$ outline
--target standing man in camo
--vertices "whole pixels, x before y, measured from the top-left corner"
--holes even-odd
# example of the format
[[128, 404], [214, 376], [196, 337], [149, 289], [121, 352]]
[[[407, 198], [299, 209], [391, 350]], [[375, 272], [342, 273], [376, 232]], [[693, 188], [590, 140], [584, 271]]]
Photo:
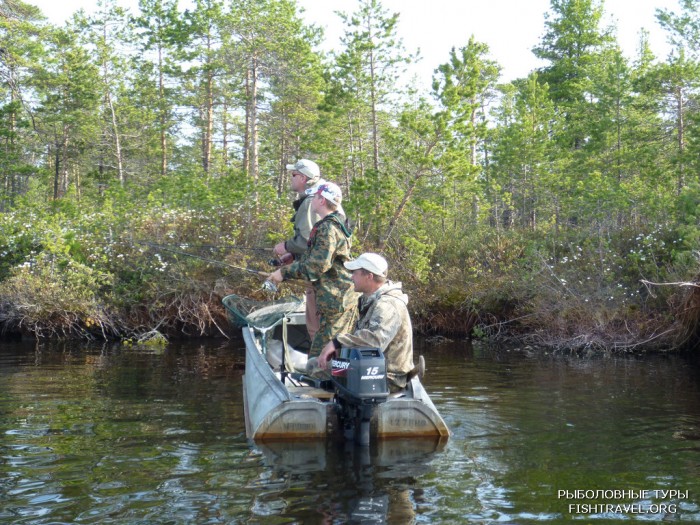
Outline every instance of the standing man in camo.
[[351, 232], [346, 228], [344, 216], [339, 213], [342, 197], [341, 189], [335, 183], [326, 182], [307, 190], [312, 210], [321, 217], [311, 231], [306, 252], [288, 266], [284, 266], [270, 275], [269, 279], [277, 284], [286, 279], [301, 279], [311, 283], [316, 294], [316, 304], [319, 316], [319, 328], [312, 340], [309, 357], [317, 357], [322, 349], [337, 333], [350, 331], [356, 319], [358, 294], [353, 291], [354, 286], [350, 274], [343, 263], [350, 260]]
[[[294, 214], [291, 220], [294, 227], [294, 232], [292, 237], [275, 245], [272, 252], [281, 264], [288, 264], [302, 256], [307, 251], [307, 245], [311, 231], [314, 225], [320, 218], [311, 208], [312, 197], [307, 196], [306, 191], [325, 182], [320, 175], [320, 167], [314, 162], [307, 159], [299, 159], [296, 163], [285, 165], [291, 176], [290, 188], [297, 194], [297, 199], [293, 202]], [[319, 328], [319, 323], [314, 286], [309, 283], [306, 288], [305, 294], [306, 306], [306, 324], [309, 335], [312, 341]]]

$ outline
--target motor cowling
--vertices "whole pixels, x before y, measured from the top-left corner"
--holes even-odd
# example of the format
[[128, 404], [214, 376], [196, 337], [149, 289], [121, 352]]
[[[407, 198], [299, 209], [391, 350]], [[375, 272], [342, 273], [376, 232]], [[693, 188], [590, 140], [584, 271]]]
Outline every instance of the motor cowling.
[[341, 348], [338, 357], [331, 360], [331, 372], [333, 385], [341, 410], [340, 416], [344, 426], [346, 438], [353, 439], [361, 444], [369, 444], [369, 426], [371, 417], [375, 407], [379, 404], [385, 402], [389, 394], [384, 355], [379, 348]]

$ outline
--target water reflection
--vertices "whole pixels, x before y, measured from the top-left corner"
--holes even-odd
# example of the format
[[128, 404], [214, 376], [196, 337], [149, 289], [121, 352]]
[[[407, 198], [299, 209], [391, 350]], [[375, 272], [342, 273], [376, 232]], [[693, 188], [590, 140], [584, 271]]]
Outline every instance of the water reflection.
[[262, 455], [264, 465], [268, 467], [253, 486], [265, 489], [256, 499], [252, 512], [259, 516], [274, 514], [282, 508], [296, 516], [301, 512], [309, 519], [319, 519], [321, 523], [413, 523], [415, 518], [414, 500], [415, 486], [419, 477], [434, 473], [432, 462], [435, 455], [443, 449], [445, 440], [391, 440], [374, 443], [369, 447], [359, 447], [349, 444], [318, 441], [299, 443], [276, 442], [255, 445], [254, 449]]
[[[236, 342], [173, 344], [161, 350], [105, 345], [98, 346], [2, 344], [0, 357], [0, 523], [183, 523], [489, 523], [658, 521], [662, 519], [700, 521], [700, 368], [697, 359], [669, 356], [582, 359], [558, 355], [534, 355], [514, 349], [492, 349], [459, 342], [417, 347], [427, 360], [426, 388], [454, 434], [447, 443], [406, 440], [375, 443], [364, 449], [323, 442], [249, 444], [245, 439], [242, 402], [243, 345]], [[606, 498], [582, 502], [559, 496], [560, 491], [650, 490], [648, 497], [633, 501], [648, 510], [662, 503], [678, 505], [673, 513], [616, 513], [571, 511], [570, 504], [617, 502]], [[686, 497], [656, 496], [660, 490], [685, 492]]]
[[[700, 462], [696, 440], [691, 448], [677, 439], [676, 429], [700, 429], [700, 399], [697, 360], [674, 356], [580, 358], [560, 355], [529, 356], [524, 353], [505, 349], [471, 348], [464, 352], [448, 346], [430, 354], [429, 367], [440, 380], [426, 387], [439, 392], [440, 406], [455, 434], [454, 443], [461, 442], [460, 451], [448, 447], [449, 480], [460, 479], [470, 509], [481, 510], [469, 514], [470, 520], [530, 520], [611, 519], [615, 520], [677, 518], [700, 520], [698, 509]], [[558, 497], [559, 491], [625, 489], [664, 490], [670, 486], [689, 492], [689, 501], [676, 498], [679, 512], [671, 516], [621, 514], [601, 516], [571, 513], [568, 499]]]

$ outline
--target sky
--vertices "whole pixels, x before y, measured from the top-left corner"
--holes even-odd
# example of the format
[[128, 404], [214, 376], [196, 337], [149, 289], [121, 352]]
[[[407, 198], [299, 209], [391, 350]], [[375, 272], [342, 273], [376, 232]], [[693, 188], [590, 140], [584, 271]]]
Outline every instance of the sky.
[[[459, 49], [467, 44], [471, 36], [489, 46], [489, 58], [502, 65], [502, 80], [507, 81], [523, 77], [541, 65], [530, 51], [540, 42], [544, 29], [544, 13], [549, 10], [551, 0], [381, 0], [381, 5], [390, 13], [400, 12], [398, 34], [408, 52], [414, 52], [419, 49], [422, 59], [411, 71], [427, 89], [430, 85], [432, 76], [437, 66], [447, 61], [452, 47]], [[649, 31], [651, 48], [658, 59], [665, 59], [669, 52], [665, 34], [656, 23], [655, 12], [657, 8], [679, 11], [679, 0], [604, 0], [604, 10], [606, 14], [603, 25], [615, 24], [617, 37], [625, 55], [631, 59], [636, 56], [641, 28]], [[305, 10], [303, 17], [308, 22], [324, 28], [326, 36], [323, 49], [337, 48], [343, 29], [342, 22], [335, 12], [340, 11], [352, 13], [358, 4], [352, 0], [296, 0]], [[73, 13], [82, 7], [89, 12], [95, 7], [95, 0], [24, 0], [39, 7], [52, 23], [60, 25]], [[137, 12], [138, 0], [118, 0], [118, 4]], [[180, 5], [186, 5], [188, 0], [180, 0]]]

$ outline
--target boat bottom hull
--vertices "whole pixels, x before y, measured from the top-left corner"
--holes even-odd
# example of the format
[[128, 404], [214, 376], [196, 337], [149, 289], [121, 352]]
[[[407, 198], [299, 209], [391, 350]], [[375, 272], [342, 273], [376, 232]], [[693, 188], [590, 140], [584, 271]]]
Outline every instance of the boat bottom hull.
[[[247, 436], [256, 441], [271, 441], [340, 438], [344, 435], [341, 421], [338, 416], [339, 409], [329, 392], [325, 400], [321, 400], [311, 394], [301, 393], [271, 409], [259, 423], [255, 429], [251, 428], [247, 398], [244, 401]], [[449, 437], [449, 431], [438, 414], [423, 402], [407, 398], [395, 398], [376, 406], [370, 422], [370, 435], [372, 439]]]

